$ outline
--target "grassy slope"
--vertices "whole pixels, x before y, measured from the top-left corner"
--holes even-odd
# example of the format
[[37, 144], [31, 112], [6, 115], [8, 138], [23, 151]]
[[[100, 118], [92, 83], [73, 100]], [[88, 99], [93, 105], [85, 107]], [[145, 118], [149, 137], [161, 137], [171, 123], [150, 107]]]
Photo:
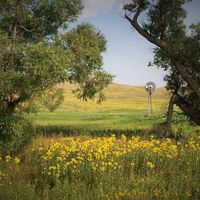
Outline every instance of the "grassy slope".
[[[85, 102], [76, 99], [72, 92], [73, 87], [68, 84], [64, 84], [59, 87], [64, 89], [65, 100], [58, 110], [50, 114], [48, 111], [43, 111], [35, 115], [31, 116], [35, 123], [41, 125], [63, 125], [75, 128], [102, 129], [121, 129], [148, 128], [152, 126], [152, 124], [159, 122], [161, 118], [149, 119], [145, 117], [147, 110], [147, 95], [143, 87], [122, 85], [116, 84], [111, 84], [105, 91], [107, 99], [102, 105], [98, 105], [95, 101]], [[169, 97], [169, 93], [163, 88], [157, 88], [157, 89], [153, 97], [153, 105], [155, 116], [160, 117], [166, 110]]]

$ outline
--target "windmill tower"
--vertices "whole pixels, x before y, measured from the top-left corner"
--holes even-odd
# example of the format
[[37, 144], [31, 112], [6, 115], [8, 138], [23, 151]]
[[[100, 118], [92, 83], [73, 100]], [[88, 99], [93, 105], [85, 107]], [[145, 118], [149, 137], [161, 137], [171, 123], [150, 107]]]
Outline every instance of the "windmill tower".
[[147, 116], [149, 117], [153, 117], [153, 113], [152, 100], [152, 95], [155, 90], [156, 86], [157, 85], [153, 82], [147, 82], [145, 85], [145, 89], [148, 94], [148, 112]]

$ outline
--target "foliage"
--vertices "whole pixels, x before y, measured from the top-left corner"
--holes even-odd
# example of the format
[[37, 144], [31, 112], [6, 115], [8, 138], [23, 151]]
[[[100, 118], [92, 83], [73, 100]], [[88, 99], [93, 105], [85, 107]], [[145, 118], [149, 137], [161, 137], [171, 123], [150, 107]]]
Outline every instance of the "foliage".
[[31, 122], [21, 116], [15, 115], [6, 117], [1, 115], [0, 118], [0, 152], [3, 154], [9, 153], [15, 151], [16, 151], [25, 145], [26, 145], [29, 143], [33, 133], [33, 128]]
[[[157, 48], [154, 51], [154, 60], [153, 64], [157, 65], [159, 67], [169, 71], [169, 74], [164, 78], [167, 82], [167, 89], [180, 94], [185, 99], [192, 105], [193, 103], [194, 107], [194, 108], [199, 109], [199, 102], [191, 88], [188, 85], [179, 72], [178, 72], [173, 63], [167, 55], [166, 52], [161, 49]], [[194, 73], [197, 78], [200, 76], [199, 57], [200, 46], [199, 43], [199, 34], [198, 29], [199, 25], [192, 25], [190, 31], [191, 31], [191, 35], [189, 35], [179, 38], [179, 36], [176, 36], [177, 50], [176, 48], [177, 54], [177, 56], [181, 57], [192, 65]]]
[[0, 3], [1, 18], [0, 23], [0, 29], [14, 40], [17, 39], [20, 43], [24, 43], [37, 42], [47, 36], [52, 34], [56, 34], [59, 28], [66, 28], [69, 22], [75, 21], [83, 8], [81, 0], [72, 0], [68, 1], [64, 0], [56, 0], [51, 1], [45, 0], [39, 1], [21, 0], [17, 1], [13, 0], [1, 0]]
[[63, 92], [62, 89], [58, 89], [52, 88], [50, 89], [43, 94], [42, 99], [43, 102], [41, 103], [51, 112], [52, 112], [57, 109], [64, 100]]
[[149, 199], [180, 199], [187, 200], [191, 199], [195, 200], [199, 199], [199, 189], [200, 144], [200, 140], [199, 136], [181, 141], [175, 141], [168, 139], [158, 140], [152, 136], [147, 139], [143, 139], [140, 137], [133, 137], [129, 139], [122, 135], [119, 139], [114, 136], [98, 138], [79, 137], [38, 138], [30, 150], [26, 152], [25, 157], [17, 157], [8, 155], [0, 158], [0, 197], [11, 199], [64, 199]]
[[75, 84], [78, 83], [78, 87], [74, 91], [79, 99], [85, 100], [92, 99], [96, 93], [100, 92], [99, 95], [99, 101], [104, 100], [104, 96], [103, 96], [101, 91], [111, 82], [113, 77], [109, 74], [103, 70], [102, 65], [103, 64], [102, 59], [102, 53], [106, 51], [106, 42], [105, 38], [100, 31], [96, 30], [92, 24], [84, 23], [73, 29], [69, 33], [59, 36], [61, 37], [55, 40], [56, 45], [63, 48], [68, 50], [70, 55], [71, 55], [70, 66], [67, 72], [67, 80], [71, 83]]

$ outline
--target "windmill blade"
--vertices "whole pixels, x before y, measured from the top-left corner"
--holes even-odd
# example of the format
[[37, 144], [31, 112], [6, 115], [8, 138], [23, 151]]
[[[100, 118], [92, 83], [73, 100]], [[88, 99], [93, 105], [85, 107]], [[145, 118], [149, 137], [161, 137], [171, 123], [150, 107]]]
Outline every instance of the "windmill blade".
[[154, 82], [150, 81], [151, 82], [147, 82], [145, 85], [145, 89], [147, 93], [151, 93], [155, 91], [156, 87], [156, 84]]

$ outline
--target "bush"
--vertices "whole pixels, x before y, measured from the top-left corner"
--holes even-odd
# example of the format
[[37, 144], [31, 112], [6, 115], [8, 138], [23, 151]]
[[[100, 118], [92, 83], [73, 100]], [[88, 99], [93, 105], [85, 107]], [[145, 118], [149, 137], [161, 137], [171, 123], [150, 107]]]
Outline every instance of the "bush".
[[4, 154], [17, 151], [22, 147], [27, 144], [31, 141], [31, 136], [33, 132], [33, 128], [31, 122], [29, 121], [24, 117], [16, 115], [12, 115], [14, 116], [0, 116], [0, 151], [3, 155]]

